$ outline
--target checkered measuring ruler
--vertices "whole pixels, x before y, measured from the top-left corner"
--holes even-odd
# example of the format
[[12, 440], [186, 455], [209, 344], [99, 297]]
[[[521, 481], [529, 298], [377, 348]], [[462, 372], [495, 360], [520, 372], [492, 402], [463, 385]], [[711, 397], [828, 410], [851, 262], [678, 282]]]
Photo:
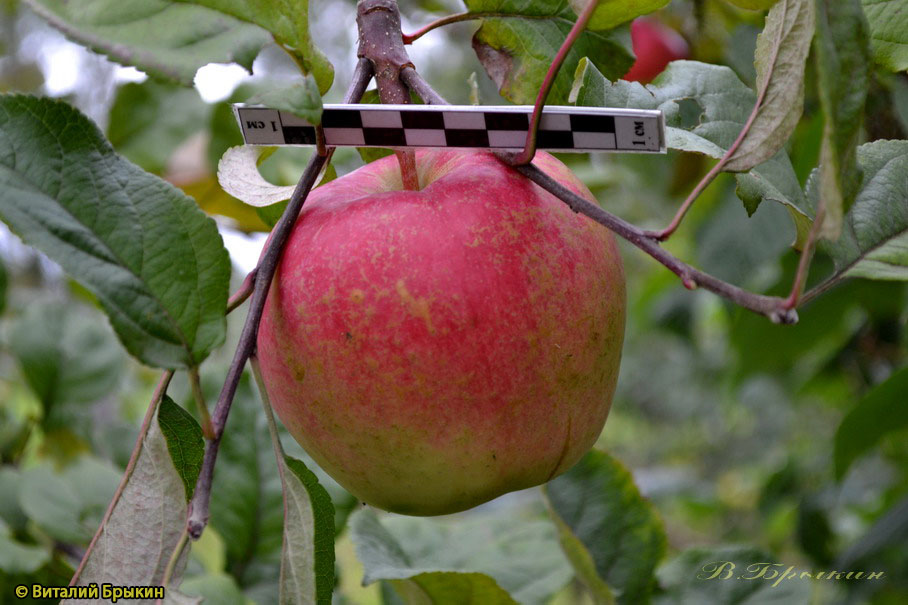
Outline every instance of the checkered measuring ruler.
[[[434, 147], [515, 150], [523, 149], [533, 106], [461, 106], [417, 105], [331, 104], [323, 106], [322, 125], [326, 146], [342, 146], [404, 148]], [[537, 141], [537, 148], [565, 152], [598, 151], [664, 153], [666, 149], [664, 118], [661, 111], [605, 108], [546, 106], [541, 118]], [[262, 107], [235, 105], [234, 110], [246, 143], [250, 145], [316, 145], [315, 126], [288, 112]]]

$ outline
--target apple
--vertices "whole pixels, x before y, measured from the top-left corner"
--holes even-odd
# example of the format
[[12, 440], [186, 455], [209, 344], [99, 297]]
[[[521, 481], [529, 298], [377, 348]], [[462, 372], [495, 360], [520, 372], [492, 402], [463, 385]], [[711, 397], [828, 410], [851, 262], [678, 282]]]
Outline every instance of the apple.
[[689, 48], [687, 42], [676, 31], [651, 18], [641, 17], [634, 20], [631, 25], [631, 33], [633, 50], [637, 58], [635, 63], [623, 79], [633, 81], [648, 83], [661, 73], [671, 61], [689, 58]]
[[[319, 465], [359, 499], [384, 510], [413, 515], [440, 515], [464, 510], [508, 492], [541, 484], [570, 468], [597, 440], [609, 411], [617, 377], [625, 323], [625, 278], [613, 235], [485, 152], [433, 150], [416, 152], [420, 191], [403, 190], [396, 157], [383, 158], [312, 191], [289, 239], [266, 302], [257, 342], [263, 381], [279, 419]], [[533, 162], [571, 190], [593, 201], [592, 195], [561, 162], [541, 152]]]

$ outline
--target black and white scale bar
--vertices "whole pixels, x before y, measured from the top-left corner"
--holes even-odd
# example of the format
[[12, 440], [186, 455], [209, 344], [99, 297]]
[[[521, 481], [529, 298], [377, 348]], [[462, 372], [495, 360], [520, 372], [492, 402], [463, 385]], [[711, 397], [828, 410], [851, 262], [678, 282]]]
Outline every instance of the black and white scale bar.
[[[348, 104], [323, 106], [322, 123], [327, 146], [414, 148], [426, 147], [519, 150], [523, 148], [533, 106], [451, 106]], [[664, 118], [661, 111], [557, 106], [546, 106], [543, 113], [538, 134], [537, 148], [565, 152], [598, 151], [664, 153], [666, 149]], [[315, 145], [315, 126], [287, 112], [263, 107], [235, 105], [234, 109], [247, 145]]]

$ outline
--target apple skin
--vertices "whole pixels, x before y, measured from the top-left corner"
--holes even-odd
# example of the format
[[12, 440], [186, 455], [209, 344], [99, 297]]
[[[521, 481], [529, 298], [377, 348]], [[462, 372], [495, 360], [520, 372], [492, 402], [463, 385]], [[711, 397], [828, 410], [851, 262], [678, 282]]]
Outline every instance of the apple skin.
[[634, 20], [631, 25], [631, 34], [633, 50], [637, 58], [630, 70], [622, 79], [644, 83], [648, 83], [661, 73], [671, 61], [689, 58], [689, 47], [686, 41], [678, 33], [661, 23], [651, 18], [642, 17]]
[[[618, 250], [611, 233], [484, 152], [432, 150], [416, 152], [421, 191], [402, 191], [399, 165], [394, 155], [378, 160], [312, 191], [289, 239], [268, 297], [258, 333], [258, 354], [266, 390], [281, 421], [318, 464], [359, 499], [384, 510], [413, 515], [440, 515], [464, 510], [508, 492], [541, 484], [571, 467], [594, 444], [607, 418], [617, 378], [625, 324], [625, 279]], [[534, 163], [568, 188], [590, 200], [595, 199], [567, 167], [548, 154], [538, 153]]]

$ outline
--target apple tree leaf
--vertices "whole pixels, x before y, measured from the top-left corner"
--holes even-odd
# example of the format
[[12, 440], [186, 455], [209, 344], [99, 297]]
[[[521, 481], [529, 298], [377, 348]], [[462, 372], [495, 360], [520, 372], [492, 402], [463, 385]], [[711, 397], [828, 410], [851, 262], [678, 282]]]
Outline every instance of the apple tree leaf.
[[[857, 151], [858, 163], [864, 174], [863, 186], [845, 217], [841, 236], [833, 241], [823, 240], [820, 245], [834, 260], [836, 269], [827, 286], [848, 277], [858, 277], [881, 280], [908, 280], [908, 181], [905, 177], [908, 172], [908, 140], [880, 140], [860, 146]], [[813, 171], [807, 187], [809, 201], [815, 208], [821, 191], [817, 172]]]
[[[142, 444], [136, 463], [114, 508], [78, 579], [78, 585], [101, 584], [148, 586], [161, 585], [166, 566], [184, 530], [187, 511], [187, 501], [184, 480], [174, 464], [160, 420], [160, 407], [146, 433], [140, 437]], [[172, 584], [177, 586], [188, 557], [188, 547], [179, 561], [174, 573]], [[88, 601], [71, 600], [67, 603], [79, 603]]]
[[117, 152], [147, 171], [157, 174], [162, 174], [175, 150], [193, 135], [206, 129], [212, 106], [205, 103], [196, 90], [149, 79], [140, 83], [128, 83], [118, 87], [110, 115], [106, 136]]
[[43, 410], [42, 426], [47, 430], [83, 422], [88, 414], [84, 405], [94, 403], [114, 393], [124, 370], [122, 350], [107, 326], [99, 320], [98, 314], [71, 304], [37, 301], [27, 307], [22, 315], [15, 320], [9, 334], [9, 348], [18, 361], [26, 382], [41, 402]]
[[665, 593], [664, 603], [736, 603], [752, 605], [773, 605], [783, 603], [787, 605], [809, 605], [812, 601], [811, 594], [812, 580], [790, 579], [777, 581], [789, 565], [755, 547], [743, 546], [708, 547], [687, 549], [662, 566], [657, 573], [658, 580]]
[[43, 546], [26, 544], [19, 542], [11, 535], [11, 531], [4, 521], [0, 517], [0, 572], [11, 575], [22, 575], [33, 574], [51, 560], [51, 550]]
[[850, 466], [855, 460], [874, 446], [887, 434], [908, 428], [908, 408], [905, 404], [905, 393], [908, 393], [908, 368], [902, 368], [891, 375], [888, 379], [874, 387], [861, 400], [843, 419], [836, 432], [834, 443], [834, 460], [836, 476], [841, 480]]
[[281, 562], [280, 602], [331, 604], [334, 585], [334, 509], [330, 495], [302, 461], [286, 456], [281, 460], [285, 507], [284, 529]]
[[179, 3], [193, 4], [210, 8], [243, 21], [256, 25], [270, 32], [276, 41], [294, 60], [304, 74], [312, 74], [318, 84], [318, 90], [324, 94], [331, 86], [334, 75], [333, 67], [326, 57], [312, 41], [309, 29], [309, 0], [175, 0]]
[[353, 514], [350, 521], [351, 535], [358, 558], [364, 565], [364, 585], [386, 579], [403, 595], [424, 594], [431, 602], [444, 603], [470, 594], [472, 599], [461, 602], [473, 604], [512, 604], [541, 605], [566, 584], [573, 575], [569, 564], [558, 547], [555, 528], [547, 521], [488, 515], [448, 521], [390, 515], [378, 516], [372, 509], [364, 509]]
[[190, 501], [201, 470], [205, 447], [202, 430], [197, 421], [187, 412], [165, 394], [160, 404], [158, 412], [158, 423], [163, 434], [174, 466], [182, 481], [187, 502]]
[[868, 26], [859, 0], [817, 0], [816, 64], [819, 95], [825, 122], [820, 158], [819, 180], [820, 196], [824, 200], [825, 214], [820, 236], [830, 239], [837, 239], [841, 233], [843, 213], [848, 210], [861, 184], [862, 176], [857, 164], [856, 151], [859, 141], [870, 76], [870, 52], [868, 42]]
[[306, 76], [302, 80], [291, 85], [267, 90], [251, 97], [246, 103], [254, 105], [259, 104], [270, 108], [288, 112], [304, 119], [314, 126], [320, 124], [322, 109], [322, 102], [316, 82], [312, 76]]
[[614, 458], [602, 452], [593, 450], [571, 469], [548, 483], [543, 489], [559, 531], [562, 547], [581, 578], [594, 594], [610, 592], [611, 587], [618, 593], [617, 602], [623, 604], [647, 603], [653, 587], [653, 572], [665, 553], [666, 540], [661, 521], [650, 503], [640, 495], [629, 472]]
[[587, 5], [588, 1], [598, 1], [598, 6], [594, 11], [586, 28], [592, 30], [607, 30], [630, 21], [639, 16], [653, 12], [669, 4], [670, 0], [569, 0], [571, 6], [575, 13], [579, 15]]
[[[473, 38], [473, 48], [488, 74], [498, 87], [501, 95], [517, 104], [530, 104], [534, 102], [546, 73], [576, 19], [576, 15], [568, 4], [562, 0], [547, 0], [529, 3], [518, 0], [466, 0], [467, 10], [481, 18], [481, 25]], [[577, 39], [555, 79], [547, 100], [551, 104], [565, 103], [571, 88], [571, 75], [582, 57], [588, 57], [600, 72], [611, 78], [619, 78], [627, 72], [633, 63], [629, 31], [627, 27], [611, 31], [594, 31], [587, 29]]]
[[742, 141], [725, 165], [724, 170], [735, 172], [745, 172], [775, 156], [788, 140], [799, 120], [803, 110], [805, 64], [810, 50], [815, 28], [815, 0], [779, 0], [768, 13], [764, 30], [758, 37], [755, 60], [757, 74], [759, 106]]
[[862, 0], [863, 7], [870, 25], [871, 35], [871, 44], [876, 62], [893, 72], [903, 72], [908, 70], [908, 13], [905, 6], [904, 0]]
[[[741, 81], [730, 68], [691, 61], [674, 61], [649, 85], [624, 81], [609, 82], [590, 61], [582, 60], [578, 66], [570, 99], [572, 103], [583, 106], [618, 107], [662, 110], [666, 116], [668, 148], [701, 154], [720, 159], [735, 141], [753, 109], [756, 99], [754, 92]], [[738, 186], [737, 192], [749, 214], [753, 214], [763, 200], [778, 202], [788, 209], [797, 229], [797, 247], [805, 241], [812, 222], [799, 181], [786, 152], [780, 149], [773, 157], [747, 173], [736, 175]], [[684, 103], [694, 103], [700, 113], [696, 123], [690, 124], [683, 121], [681, 108]]]
[[223, 341], [230, 270], [229, 258], [215, 224], [189, 198], [169, 184], [118, 156], [89, 119], [61, 101], [13, 95], [0, 98], [0, 217], [29, 244], [43, 251], [96, 296], [127, 350], [147, 365], [175, 368], [196, 366]]
[[97, 459], [83, 456], [74, 464], [61, 471], [48, 464], [44, 464], [27, 469], [21, 475], [18, 493], [18, 504], [28, 519], [53, 539], [74, 544], [85, 544], [92, 536], [117, 486], [120, 474], [108, 464]]
[[250, 71], [254, 58], [270, 37], [265, 30], [207, 8], [160, 0], [25, 0], [32, 9], [71, 39], [107, 56], [112, 60], [125, 65], [134, 66], [154, 77], [192, 87], [195, 72], [205, 64], [237, 62]]
[[295, 187], [274, 185], [266, 180], [261, 174], [258, 169], [263, 153], [267, 153], [269, 148], [258, 146], [243, 146], [230, 147], [221, 159], [218, 166], [218, 178], [220, 185], [227, 193], [249, 205], [257, 207], [263, 207], [272, 205], [290, 198]]

